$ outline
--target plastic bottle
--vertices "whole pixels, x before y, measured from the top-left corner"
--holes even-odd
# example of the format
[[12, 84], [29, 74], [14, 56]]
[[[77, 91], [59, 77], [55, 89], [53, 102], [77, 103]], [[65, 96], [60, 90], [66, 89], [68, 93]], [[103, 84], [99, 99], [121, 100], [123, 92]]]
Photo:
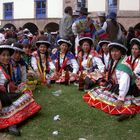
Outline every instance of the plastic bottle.
[[79, 90], [83, 91], [84, 89], [84, 77], [83, 72], [82, 70], [79, 78]]
[[66, 69], [65, 76], [65, 85], [69, 85], [70, 83], [70, 78], [69, 71], [70, 70]]

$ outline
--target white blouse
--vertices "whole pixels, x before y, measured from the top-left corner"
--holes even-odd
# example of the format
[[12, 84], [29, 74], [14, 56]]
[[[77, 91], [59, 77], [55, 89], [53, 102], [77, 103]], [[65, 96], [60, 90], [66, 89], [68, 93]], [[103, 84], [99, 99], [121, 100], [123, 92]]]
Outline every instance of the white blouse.
[[120, 100], [124, 101], [125, 97], [127, 94], [129, 90], [130, 84], [130, 76], [126, 73], [122, 71], [118, 70], [116, 70], [116, 75], [117, 81], [119, 85], [119, 93], [118, 100]]
[[135, 71], [133, 71], [136, 76], [140, 76], [140, 59], [138, 59], [134, 62], [138, 64], [137, 65], [134, 70]]
[[[75, 73], [76, 75], [79, 69], [79, 66], [76, 60], [77, 59], [69, 59], [67, 63], [67, 65], [72, 65], [74, 75]], [[62, 66], [64, 59], [65, 58], [60, 57], [60, 66]]]
[[[31, 59], [31, 64], [34, 70], [34, 71], [38, 71], [38, 66], [36, 57], [32, 56]], [[55, 70], [55, 66], [52, 61], [49, 61], [49, 67], [51, 71], [54, 71]], [[44, 63], [43, 66], [45, 65]]]
[[7, 80], [2, 70], [0, 68], [0, 85], [4, 85]]
[[[92, 59], [92, 65], [93, 67], [97, 65], [98, 68], [100, 72], [104, 72], [105, 68], [105, 66], [102, 61], [99, 57], [94, 57], [91, 55], [87, 56]], [[88, 59], [86, 57], [86, 55], [83, 55], [83, 58], [82, 65], [85, 70], [89, 69], [88, 64], [87, 60], [88, 61]]]
[[105, 66], [106, 69], [108, 69], [109, 62], [110, 56], [109, 52], [106, 56], [106, 54], [103, 54]]

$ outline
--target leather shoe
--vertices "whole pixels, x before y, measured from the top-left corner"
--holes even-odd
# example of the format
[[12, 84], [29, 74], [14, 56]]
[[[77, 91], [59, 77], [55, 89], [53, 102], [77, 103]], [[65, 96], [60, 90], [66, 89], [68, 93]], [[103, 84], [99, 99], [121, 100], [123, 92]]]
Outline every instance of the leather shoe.
[[11, 125], [13, 126], [8, 127], [8, 133], [12, 135], [19, 136], [21, 135], [19, 130], [18, 130], [16, 125]]
[[119, 117], [118, 119], [117, 117], [117, 121], [120, 122], [121, 122], [128, 119], [135, 117], [135, 113], [134, 115], [125, 114], [121, 114]]

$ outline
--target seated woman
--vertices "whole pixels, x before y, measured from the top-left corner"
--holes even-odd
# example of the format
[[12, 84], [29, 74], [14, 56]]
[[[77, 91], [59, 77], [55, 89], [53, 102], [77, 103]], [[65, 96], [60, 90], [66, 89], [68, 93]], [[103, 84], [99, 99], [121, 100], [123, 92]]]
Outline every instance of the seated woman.
[[39, 111], [41, 108], [35, 101], [31, 95], [25, 92], [24, 94], [19, 93], [15, 93], [15, 90], [16, 88], [14, 84], [11, 79], [12, 75], [12, 67], [10, 63], [9, 64], [10, 57], [13, 53], [14, 51], [13, 47], [12, 47], [8, 45], [1, 45], [0, 48], [0, 99], [2, 107], [0, 110], [0, 129], [4, 129], [7, 128], [7, 129], [10, 134], [19, 135], [20, 135], [20, 131], [18, 130], [16, 125], [20, 123], [28, 118]]
[[12, 79], [14, 82], [16, 86], [17, 84], [17, 86], [23, 82], [26, 82], [26, 66], [25, 62], [21, 57], [23, 53], [24, 53], [22, 44], [18, 43], [15, 43], [11, 45], [13, 46], [15, 51], [14, 52], [12, 56], [11, 57], [11, 61], [10, 59], [13, 69]]
[[140, 91], [140, 40], [137, 38], [133, 38], [133, 40], [132, 38], [130, 42], [131, 46], [131, 55], [129, 57], [130, 63], [131, 61], [132, 69], [136, 78], [136, 84]]
[[56, 73], [54, 75], [54, 80], [56, 80], [56, 83], [64, 83], [65, 81], [65, 72], [67, 69], [70, 73], [70, 82], [72, 82], [76, 80], [78, 69], [79, 71], [79, 67], [77, 62], [73, 54], [69, 50], [69, 49], [72, 45], [70, 41], [63, 39], [59, 39], [57, 42], [57, 43], [59, 46], [59, 50], [57, 50], [54, 54], [53, 53], [51, 57], [54, 63], [55, 63], [56, 69]]
[[93, 50], [92, 45], [93, 47], [93, 42], [92, 38], [86, 37], [84, 37], [79, 40], [79, 44], [82, 50], [78, 53], [78, 60], [80, 67], [80, 71], [82, 71], [84, 75], [85, 83], [85, 88], [86, 90], [92, 88], [94, 84], [95, 83], [101, 78], [103, 77], [104, 69], [105, 71], [105, 66], [102, 61], [101, 59], [95, 50]]
[[46, 83], [50, 84], [51, 76], [52, 72], [53, 74], [55, 70], [55, 67], [52, 61], [51, 60], [50, 55], [49, 57], [48, 49], [50, 46], [51, 45], [50, 42], [42, 40], [40, 40], [36, 42], [37, 51], [36, 51], [32, 53], [31, 64], [33, 69], [37, 75], [40, 80], [42, 84], [48, 84]]
[[29, 44], [23, 44], [23, 49], [24, 53], [22, 57], [22, 58], [24, 61], [25, 62], [27, 71], [30, 70], [32, 70], [31, 61], [32, 54], [31, 56], [32, 52], [31, 53], [32, 46]]
[[98, 43], [98, 44], [101, 50], [101, 55], [102, 61], [105, 66], [105, 71], [108, 71], [110, 59], [110, 56], [108, 44], [111, 43], [111, 42], [106, 39], [102, 40]]
[[32, 50], [32, 45], [27, 43], [25, 43], [23, 44], [23, 48], [24, 54], [23, 52], [22, 59], [24, 60], [26, 67], [27, 79], [27, 83], [30, 88], [30, 89], [34, 90], [36, 87], [37, 82], [37, 78], [36, 74], [31, 65], [31, 60], [32, 54], [31, 50], [32, 52], [31, 48]]
[[111, 55], [111, 62], [109, 70], [108, 81], [102, 86], [94, 88], [83, 96], [84, 101], [89, 104], [89, 105], [97, 108], [107, 113], [112, 114], [121, 114], [121, 116], [116, 120], [121, 121], [131, 117], [131, 115], [138, 113], [140, 110], [140, 100], [139, 95], [140, 97], [140, 91], [138, 90], [134, 90], [133, 72], [132, 72], [130, 64], [127, 57], [125, 55], [127, 51], [127, 49], [125, 46], [118, 42], [113, 42], [109, 44], [109, 48]]

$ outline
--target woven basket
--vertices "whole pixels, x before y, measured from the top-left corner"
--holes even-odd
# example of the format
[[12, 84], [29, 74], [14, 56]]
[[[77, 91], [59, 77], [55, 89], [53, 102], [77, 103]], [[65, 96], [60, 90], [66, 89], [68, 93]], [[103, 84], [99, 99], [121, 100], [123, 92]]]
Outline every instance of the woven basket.
[[34, 91], [36, 87], [36, 85], [34, 84], [30, 84], [32, 85], [28, 85], [30, 90]]

